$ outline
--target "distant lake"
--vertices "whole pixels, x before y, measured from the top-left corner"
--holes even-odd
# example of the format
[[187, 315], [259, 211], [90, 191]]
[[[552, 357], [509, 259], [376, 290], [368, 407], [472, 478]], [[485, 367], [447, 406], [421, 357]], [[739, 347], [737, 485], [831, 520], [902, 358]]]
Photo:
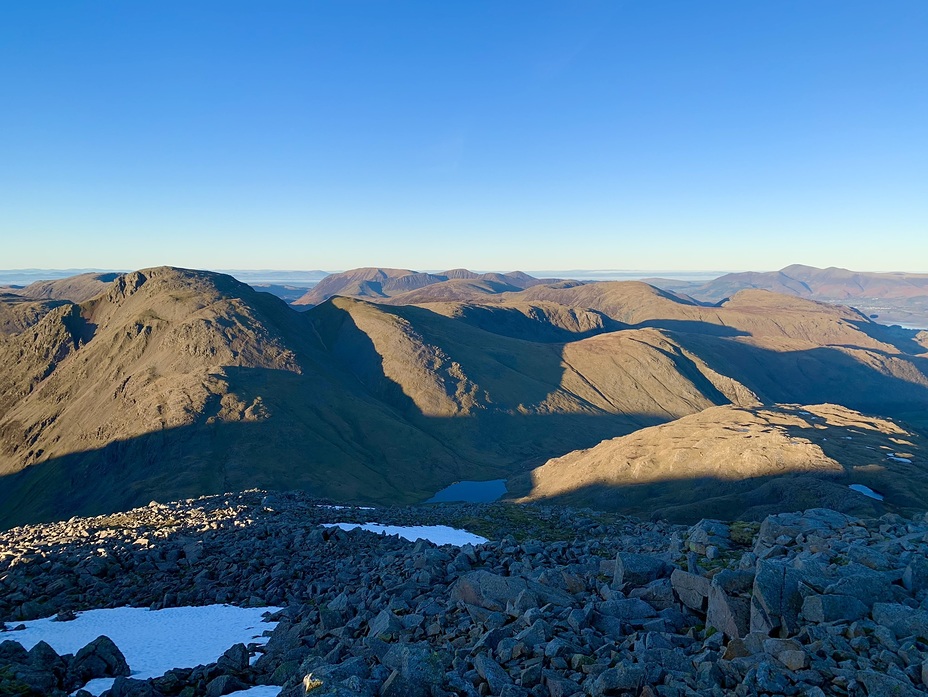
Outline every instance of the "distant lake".
[[440, 491], [424, 503], [462, 502], [483, 503], [496, 501], [506, 493], [505, 479], [484, 481], [461, 481], [453, 484]]

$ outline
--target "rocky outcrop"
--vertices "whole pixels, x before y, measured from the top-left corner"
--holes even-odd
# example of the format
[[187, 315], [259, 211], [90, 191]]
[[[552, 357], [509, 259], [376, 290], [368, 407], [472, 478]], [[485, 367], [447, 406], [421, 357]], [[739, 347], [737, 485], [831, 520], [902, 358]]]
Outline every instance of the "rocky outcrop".
[[73, 655], [68, 654], [61, 656], [46, 642], [40, 641], [28, 651], [15, 641], [15, 631], [13, 640], [0, 641], [0, 695], [64, 695], [82, 686], [90, 679], [129, 675], [129, 669], [124, 657], [116, 645], [106, 636], [99, 637]]

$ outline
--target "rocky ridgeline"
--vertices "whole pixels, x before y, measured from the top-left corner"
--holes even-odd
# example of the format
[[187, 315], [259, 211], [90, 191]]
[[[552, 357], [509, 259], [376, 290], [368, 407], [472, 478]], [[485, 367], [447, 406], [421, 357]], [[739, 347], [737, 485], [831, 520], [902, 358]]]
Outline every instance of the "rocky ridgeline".
[[[44, 695], [74, 689], [76, 657], [58, 657], [42, 643], [27, 653], [14, 644], [18, 620], [90, 608], [126, 605], [161, 607], [219, 602], [282, 606], [266, 646], [235, 646], [214, 665], [178, 670], [147, 682], [119, 676], [109, 695], [221, 695], [253, 683], [279, 685], [285, 697], [496, 695], [507, 697], [593, 695], [903, 695], [928, 693], [928, 521], [889, 515], [865, 521], [823, 509], [771, 516], [760, 525], [703, 521], [689, 528], [563, 508], [490, 504], [366, 510], [326, 508], [302, 494], [252, 492], [143, 508], [123, 514], [14, 529], [0, 534], [0, 617], [10, 627], [0, 648], [0, 685]], [[493, 538], [487, 544], [459, 548], [319, 527], [319, 522], [364, 520], [385, 524], [458, 524]], [[105, 644], [84, 653], [109, 655]]]

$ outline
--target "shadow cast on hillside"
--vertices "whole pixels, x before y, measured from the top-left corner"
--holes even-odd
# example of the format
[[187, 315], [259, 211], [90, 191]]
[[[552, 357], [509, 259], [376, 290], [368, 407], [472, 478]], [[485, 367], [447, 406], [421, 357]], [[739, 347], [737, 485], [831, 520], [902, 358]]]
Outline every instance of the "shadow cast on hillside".
[[919, 331], [912, 329], [906, 329], [897, 325], [890, 326], [872, 322], [858, 321], [852, 321], [851, 323], [860, 331], [871, 338], [886, 344], [892, 345], [902, 353], [911, 356], [928, 354], [928, 347], [919, 344], [915, 339]]
[[[925, 459], [925, 440], [916, 432], [903, 437], [910, 445], [897, 445], [889, 439], [894, 435], [863, 428], [856, 424], [834, 424], [821, 417], [808, 414], [810, 426], [780, 425], [791, 444], [805, 439], [819, 447], [840, 469], [809, 471], [799, 465], [774, 473], [736, 479], [713, 476], [655, 476], [648, 481], [648, 473], [632, 468], [627, 473], [640, 481], [621, 484], [609, 482], [591, 483], [537, 500], [592, 507], [619, 513], [691, 523], [701, 518], [760, 520], [772, 513], [824, 507], [860, 516], [878, 516], [890, 511], [908, 514], [923, 511], [928, 495], [928, 463]], [[523, 473], [507, 481], [508, 497], [513, 500], [530, 496], [534, 485], [532, 473]], [[905, 448], [913, 453], [908, 462], [886, 458], [890, 446]], [[879, 500], [850, 489], [851, 484], [864, 486], [884, 497]], [[546, 475], [546, 487], [556, 484], [555, 473]], [[845, 439], [841, 434], [854, 433], [852, 439]], [[563, 472], [569, 482], [572, 473]]]
[[[232, 422], [208, 413], [195, 423], [109, 443], [97, 449], [63, 455], [0, 478], [0, 527], [122, 510], [147, 503], [154, 498], [165, 500], [251, 488], [300, 489], [335, 500], [386, 504], [420, 502], [456, 480], [497, 478], [522, 472], [551, 458], [667, 420], [653, 414], [583, 413], [539, 413], [499, 410], [458, 418], [428, 416], [385, 372], [383, 359], [369, 337], [345, 311], [335, 310], [316, 314], [312, 320], [326, 357], [306, 349], [304, 374], [257, 368], [224, 368], [232, 392], [250, 405], [260, 397], [268, 413]], [[789, 352], [768, 351], [729, 337], [680, 331], [680, 343], [715, 370], [747, 386], [766, 403], [837, 403], [864, 412], [888, 414], [928, 407], [928, 386], [882, 373], [839, 350], [826, 348]], [[526, 404], [539, 403], [564, 376], [560, 348], [551, 344], [533, 347], [533, 363], [494, 345], [492, 361], [519, 376], [518, 398]], [[486, 334], [450, 331], [450, 319], [416, 307], [430, 325], [429, 339], [452, 355], [461, 354], [461, 341], [476, 341]], [[571, 499], [604, 506], [616, 492], [594, 491], [573, 493]], [[672, 511], [657, 490], [649, 489], [639, 499], [653, 510]], [[697, 480], [688, 480], [689, 500], [710, 499]], [[925, 374], [924, 360], [908, 359]]]
[[[908, 507], [901, 508], [866, 497], [849, 489], [848, 485], [859, 480], [840, 473], [832, 476], [791, 473], [777, 476], [768, 476], [732, 481], [711, 477], [689, 478], [620, 486], [601, 484], [583, 487], [560, 495], [536, 500], [541, 503], [581, 506], [654, 520], [662, 519], [677, 523], [692, 524], [704, 518], [723, 520], [762, 520], [769, 514], [823, 507], [859, 516], [877, 517], [891, 510], [915, 511]], [[523, 479], [510, 493], [513, 498], [525, 495], [528, 489]]]
[[836, 403], [859, 411], [887, 416], [928, 407], [928, 359], [870, 352], [889, 359], [904, 361], [910, 365], [902, 373], [904, 377], [886, 372], [858, 360], [839, 348], [825, 347], [795, 351], [775, 351], [744, 342], [724, 338], [690, 335], [680, 339], [683, 345], [715, 371], [739, 381], [754, 393], [765, 404], [784, 403], [803, 404]]
[[716, 324], [695, 320], [654, 319], [635, 325], [631, 328], [655, 328], [674, 332], [719, 337], [739, 337], [750, 336], [748, 333], [725, 325]]
[[[254, 488], [307, 491], [312, 495], [342, 502], [386, 505], [417, 503], [458, 480], [502, 478], [575, 449], [590, 447], [608, 437], [626, 434], [638, 427], [625, 416], [554, 415], [546, 416], [498, 415], [492, 424], [475, 418], [425, 419], [423, 429], [399, 420], [377, 422], [378, 416], [357, 415], [354, 425], [336, 414], [325, 415], [322, 410], [309, 414], [277, 414], [264, 421], [212, 422], [166, 429], [108, 443], [104, 447], [54, 457], [0, 477], [0, 530], [22, 524], [117, 512], [146, 504], [152, 500], [167, 501]], [[511, 439], [511, 447], [497, 441], [482, 447], [481, 442], [506, 432]], [[483, 453], [483, 462], [474, 462], [467, 456]]]

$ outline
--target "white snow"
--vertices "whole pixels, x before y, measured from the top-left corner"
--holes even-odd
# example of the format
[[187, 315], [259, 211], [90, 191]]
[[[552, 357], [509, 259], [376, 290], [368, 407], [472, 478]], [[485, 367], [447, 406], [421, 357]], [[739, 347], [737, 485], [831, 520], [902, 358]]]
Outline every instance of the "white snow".
[[332, 505], [322, 504], [317, 504], [317, 508], [323, 508], [333, 510], [343, 510], [347, 509], [366, 510], [373, 510], [373, 507], [357, 506]]
[[[4, 633], [1, 638], [17, 641], [29, 650], [42, 639], [60, 654], [75, 653], [101, 635], [106, 635], [117, 645], [125, 657], [133, 678], [142, 679], [157, 677], [174, 668], [189, 668], [214, 662], [235, 643], [267, 643], [262, 632], [273, 629], [276, 623], [263, 622], [262, 614], [279, 610], [275, 607], [243, 608], [226, 605], [170, 608], [157, 611], [128, 607], [92, 610], [78, 613], [74, 621], [56, 622], [49, 618], [24, 622], [26, 629]], [[91, 680], [84, 688], [97, 696], [112, 685], [113, 678]], [[270, 693], [248, 693], [249, 697], [267, 697]]]
[[852, 490], [862, 494], [873, 499], [880, 501], [884, 500], [884, 496], [876, 492], [868, 487], [864, 485], [858, 484], [853, 484], [848, 486]]
[[912, 460], [911, 459], [898, 456], [894, 453], [891, 453], [886, 456], [890, 459], [894, 461], [907, 464], [911, 464]]
[[429, 526], [400, 526], [384, 525], [373, 523], [320, 523], [325, 527], [338, 527], [344, 530], [352, 530], [358, 528], [377, 534], [398, 535], [406, 540], [413, 541], [424, 539], [439, 545], [450, 545], [461, 546], [465, 544], [481, 544], [487, 542], [486, 538], [458, 529], [443, 525]]

